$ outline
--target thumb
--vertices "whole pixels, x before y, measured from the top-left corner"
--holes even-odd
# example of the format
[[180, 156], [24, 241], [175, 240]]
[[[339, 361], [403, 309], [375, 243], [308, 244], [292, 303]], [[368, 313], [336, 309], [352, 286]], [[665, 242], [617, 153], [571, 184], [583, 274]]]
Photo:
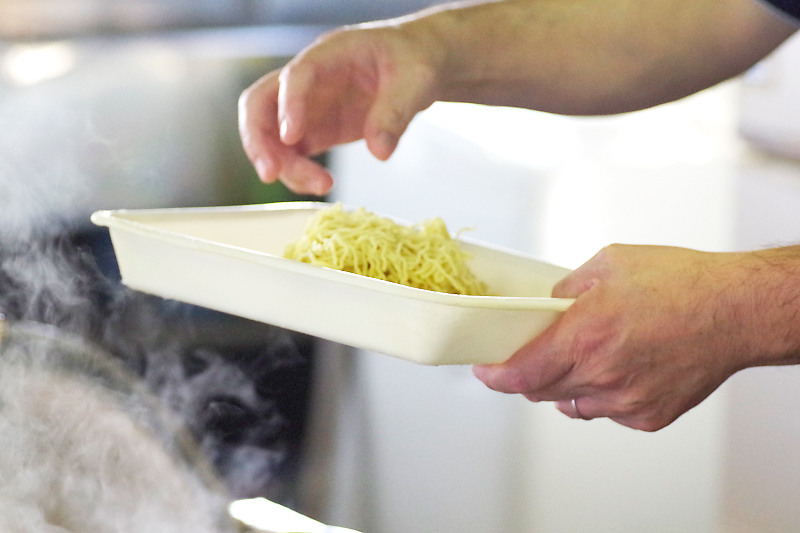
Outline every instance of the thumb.
[[433, 102], [431, 87], [430, 76], [422, 75], [418, 68], [416, 73], [408, 73], [403, 76], [382, 76], [380, 85], [373, 104], [366, 118], [364, 126], [364, 138], [371, 153], [377, 158], [384, 161], [388, 159], [396, 148], [401, 137], [416, 114], [430, 106]]

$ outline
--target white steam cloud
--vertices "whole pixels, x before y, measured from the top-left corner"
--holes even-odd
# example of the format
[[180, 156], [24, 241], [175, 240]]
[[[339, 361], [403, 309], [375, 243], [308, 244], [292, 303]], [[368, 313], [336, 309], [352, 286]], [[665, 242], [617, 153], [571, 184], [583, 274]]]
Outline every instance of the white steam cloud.
[[11, 533], [57, 532], [62, 533], [176, 533], [180, 532], [213, 533], [232, 531], [232, 525], [224, 511], [229, 500], [214, 482], [200, 456], [191, 449], [190, 440], [156, 431], [174, 425], [120, 369], [79, 340], [53, 333], [42, 326], [20, 323], [9, 326], [0, 348], [0, 524], [0, 531]]

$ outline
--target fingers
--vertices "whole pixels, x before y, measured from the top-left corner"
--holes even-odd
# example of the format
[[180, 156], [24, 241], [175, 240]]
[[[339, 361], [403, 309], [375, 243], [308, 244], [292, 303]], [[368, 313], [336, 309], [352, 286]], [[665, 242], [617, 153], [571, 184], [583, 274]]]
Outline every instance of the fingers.
[[301, 141], [306, 132], [306, 98], [313, 88], [315, 77], [314, 68], [299, 61], [304, 56], [299, 56], [283, 68], [279, 76], [277, 119], [279, 123], [279, 131], [280, 139], [287, 145], [294, 145]]
[[373, 155], [380, 160], [385, 161], [391, 156], [411, 121], [417, 113], [429, 107], [434, 101], [432, 95], [433, 73], [421, 64], [410, 66], [402, 72], [383, 72], [380, 77], [381, 82], [374, 103], [365, 120], [364, 135], [368, 148]]
[[255, 166], [261, 180], [269, 184], [277, 180], [280, 172], [281, 150], [277, 136], [277, 111], [273, 102], [273, 96], [277, 90], [277, 73], [273, 72], [263, 77], [241, 94], [238, 102], [239, 124], [239, 130], [244, 150], [251, 161]]
[[356, 70], [366, 47], [360, 40], [357, 33], [341, 28], [327, 33], [301, 52], [285, 65], [278, 76], [277, 115], [281, 140], [287, 145], [297, 145], [309, 134], [319, 134], [315, 129], [321, 128], [319, 124], [311, 124], [320, 113], [329, 113], [351, 97], [348, 82]]
[[380, 160], [388, 159], [414, 116], [433, 103], [436, 69], [431, 61], [431, 53], [393, 26], [340, 29], [325, 35], [293, 59], [280, 71], [267, 75], [245, 92], [240, 100], [240, 131], [245, 149], [262, 180], [270, 182], [280, 179], [294, 191], [322, 194], [330, 189], [332, 180], [328, 171], [308, 159], [309, 154], [322, 152], [334, 146], [364, 138], [369, 150]]
[[559, 344], [556, 340], [558, 334], [559, 322], [556, 322], [535, 339], [522, 348], [504, 363], [489, 365], [477, 365], [473, 367], [473, 374], [492, 390], [505, 393], [530, 395], [532, 401], [546, 401], [564, 398], [564, 390], [577, 385], [569, 378], [576, 362], [569, 354], [557, 348]]
[[569, 417], [574, 419], [589, 420], [600, 418], [627, 417], [633, 419], [635, 412], [621, 409], [619, 405], [610, 399], [611, 395], [599, 393], [601, 394], [585, 395], [576, 394], [567, 399], [560, 399], [554, 403], [555, 407], [562, 413]]
[[657, 431], [665, 427], [674, 421], [675, 417], [664, 416], [644, 410], [633, 410], [628, 412], [622, 411], [617, 407], [601, 398], [589, 396], [582, 396], [567, 400], [556, 401], [554, 406], [563, 414], [573, 419], [590, 421], [599, 418], [607, 418], [623, 426], [642, 431], [651, 432]]
[[[569, 417], [574, 419], [591, 420], [599, 416], [594, 414], [589, 404], [593, 400], [589, 397], [582, 397], [580, 398], [574, 398], [570, 400], [562, 400], [555, 402], [555, 407], [562, 413]], [[580, 401], [580, 406], [578, 405]]]
[[554, 285], [551, 296], [555, 298], [576, 298], [593, 287], [603, 278], [609, 274], [606, 264], [606, 258], [609, 253], [607, 248], [606, 248], [588, 260], [557, 283]]
[[293, 154], [288, 156], [281, 173], [280, 180], [293, 192], [299, 194], [312, 194], [321, 196], [327, 193], [333, 185], [333, 180], [330, 174], [325, 168], [306, 157], [301, 157]]
[[281, 140], [281, 128], [278, 123], [277, 104], [277, 96], [279, 89], [279, 72], [274, 72], [265, 76], [244, 92], [239, 100], [239, 130], [244, 150], [256, 169], [260, 179], [266, 183], [272, 183], [280, 179], [295, 193], [323, 195], [331, 188], [333, 181], [328, 171], [308, 158], [300, 146], [289, 146]]
[[553, 286], [551, 294], [552, 298], [576, 298], [596, 285], [599, 280], [599, 278], [579, 269], [569, 274]]
[[266, 183], [271, 183], [277, 180], [281, 175], [285, 162], [291, 158], [290, 150], [280, 141], [277, 120], [276, 96], [278, 87], [278, 72], [273, 72], [260, 79], [243, 93], [239, 100], [239, 130], [245, 152], [255, 167], [260, 179]]

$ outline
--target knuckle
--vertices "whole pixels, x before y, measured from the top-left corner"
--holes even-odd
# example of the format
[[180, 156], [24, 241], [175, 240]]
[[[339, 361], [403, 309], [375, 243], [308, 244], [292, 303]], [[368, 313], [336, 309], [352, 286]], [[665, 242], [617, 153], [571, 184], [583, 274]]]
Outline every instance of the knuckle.
[[431, 66], [424, 62], [421, 61], [414, 64], [413, 69], [410, 74], [414, 79], [418, 85], [423, 91], [428, 92], [437, 84], [439, 75], [438, 71]]
[[278, 84], [282, 92], [292, 91], [312, 85], [316, 81], [319, 74], [320, 63], [324, 63], [324, 58], [318, 58], [314, 48], [300, 53], [281, 68], [278, 74]]
[[665, 427], [665, 426], [669, 424], [656, 417], [651, 418], [646, 418], [634, 421], [633, 423], [628, 424], [628, 427], [641, 431], [650, 433], [655, 432]]
[[618, 260], [622, 251], [626, 246], [618, 243], [613, 243], [603, 247], [595, 256], [596, 260], [604, 264], [613, 264]]
[[286, 64], [280, 71], [278, 77], [279, 83], [284, 89], [290, 80], [299, 79], [298, 73], [303, 71], [305, 64], [300, 60], [306, 59], [308, 55], [298, 55]]
[[249, 87], [243, 91], [240, 95], [237, 103], [240, 113], [246, 111], [248, 103], [251, 97], [253, 88]]
[[[629, 389], [623, 389], [616, 392], [614, 400], [615, 406], [615, 412], [621, 416], [633, 418], [642, 418], [645, 412], [645, 408], [646, 404], [643, 400], [641, 394]], [[615, 384], [608, 384], [612, 387], [616, 385], [618, 388], [619, 384], [618, 382]]]
[[667, 412], [660, 408], [644, 402], [640, 397], [629, 394], [622, 397], [617, 406], [614, 410], [617, 414], [612, 418], [618, 419], [621, 424], [636, 430], [647, 432], [654, 432], [664, 428], [674, 421], [674, 417], [670, 416]]
[[284, 68], [289, 67], [290, 69], [299, 65], [318, 60], [323, 60], [328, 57], [337, 50], [345, 50], [359, 44], [359, 39], [354, 39], [360, 32], [356, 26], [341, 26], [325, 32], [318, 36], [312, 43], [293, 58]]
[[523, 396], [524, 397], [529, 401], [534, 403], [538, 403], [542, 401], [545, 401], [542, 397], [535, 393], [524, 393]]
[[352, 26], [341, 26], [325, 32], [316, 39], [315, 45], [320, 44], [329, 44], [333, 41], [338, 40], [352, 33]]
[[571, 295], [570, 287], [572, 283], [572, 279], [569, 275], [555, 283], [553, 287], [551, 292], [551, 296], [555, 298], [564, 297], [568, 297], [568, 295]]
[[390, 106], [385, 109], [381, 122], [382, 122], [383, 129], [395, 134], [401, 134], [405, 129], [408, 123], [408, 113], [402, 108], [395, 106]]
[[586, 360], [595, 359], [603, 355], [608, 344], [611, 333], [607, 328], [599, 328], [592, 324], [588, 324], [574, 333], [567, 342], [565, 353], [570, 353], [577, 360], [588, 361]]

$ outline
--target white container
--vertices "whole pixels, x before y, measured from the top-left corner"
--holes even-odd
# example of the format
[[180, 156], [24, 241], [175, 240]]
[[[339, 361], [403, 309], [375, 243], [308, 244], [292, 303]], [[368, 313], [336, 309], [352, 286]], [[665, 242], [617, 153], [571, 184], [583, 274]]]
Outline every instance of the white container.
[[463, 246], [472, 256], [470, 267], [495, 296], [465, 296], [428, 291], [282, 258], [285, 247], [299, 239], [310, 216], [328, 204], [297, 202], [254, 206], [98, 212], [92, 215], [93, 223], [109, 227], [124, 283], [131, 288], [291, 329], [333, 341], [429, 365], [498, 363], [503, 361], [552, 323], [573, 301], [549, 297], [552, 288], [569, 270], [479, 243], [463, 242]]

